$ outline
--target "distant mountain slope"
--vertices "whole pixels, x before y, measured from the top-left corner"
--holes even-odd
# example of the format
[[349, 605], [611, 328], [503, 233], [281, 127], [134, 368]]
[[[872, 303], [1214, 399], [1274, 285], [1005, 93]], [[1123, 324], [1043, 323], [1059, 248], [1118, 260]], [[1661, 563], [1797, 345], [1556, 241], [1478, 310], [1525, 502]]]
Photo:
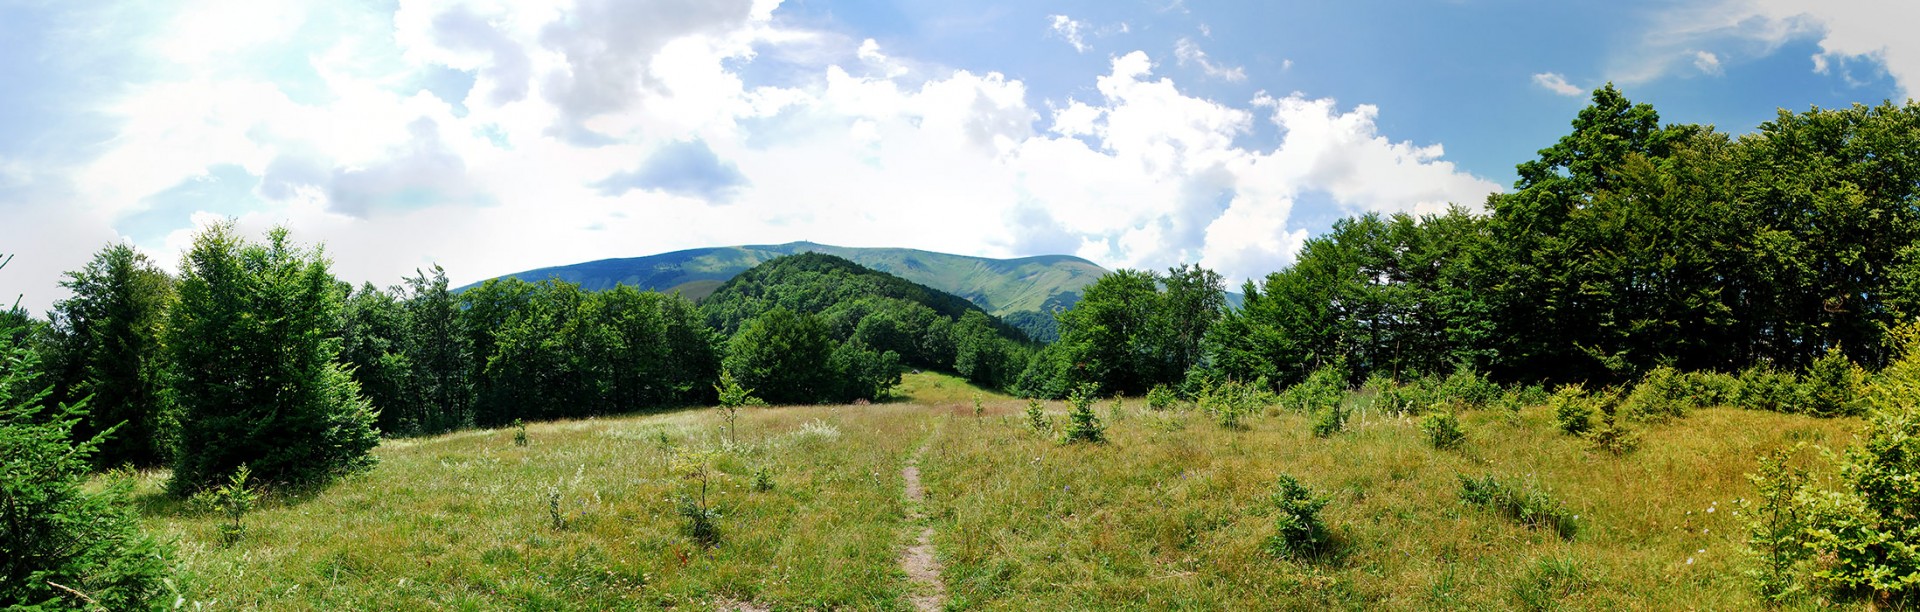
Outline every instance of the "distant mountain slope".
[[589, 290], [602, 290], [623, 284], [646, 290], [669, 292], [677, 290], [691, 299], [700, 300], [736, 275], [759, 264], [781, 256], [810, 252], [832, 255], [964, 298], [997, 317], [1018, 312], [1045, 310], [1078, 302], [1082, 289], [1108, 272], [1087, 260], [1061, 254], [1013, 259], [993, 259], [900, 248], [855, 248], [796, 242], [778, 245], [755, 245], [693, 249], [642, 257], [603, 260], [533, 270], [506, 275], [531, 282], [553, 278], [578, 284]]

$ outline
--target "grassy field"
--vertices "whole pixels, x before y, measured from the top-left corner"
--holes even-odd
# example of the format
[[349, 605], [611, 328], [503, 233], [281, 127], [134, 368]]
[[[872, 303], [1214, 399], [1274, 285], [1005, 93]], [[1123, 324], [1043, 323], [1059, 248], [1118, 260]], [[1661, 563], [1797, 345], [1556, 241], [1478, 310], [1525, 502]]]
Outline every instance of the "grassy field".
[[[1423, 609], [1746, 609], [1760, 607], [1744, 579], [1738, 499], [1753, 494], [1744, 477], [1761, 451], [1798, 442], [1845, 446], [1860, 423], [1716, 408], [1643, 430], [1642, 449], [1619, 458], [1558, 433], [1544, 408], [1466, 413], [1467, 444], [1458, 450], [1432, 450], [1411, 419], [1359, 415], [1330, 440], [1311, 437], [1306, 417], [1286, 412], [1255, 417], [1247, 430], [1223, 430], [1196, 412], [1146, 412], [1137, 401], [1097, 404], [1111, 443], [1065, 446], [1026, 427], [1022, 403], [939, 375], [916, 374], [901, 387], [909, 401], [868, 406], [782, 407], [746, 411], [731, 441], [716, 410], [529, 425], [526, 447], [506, 428], [384, 443], [377, 469], [301, 499], [272, 499], [246, 518], [247, 534], [236, 544], [219, 544], [218, 517], [160, 495], [164, 473], [144, 474], [139, 496], [150, 528], [177, 542], [188, 606], [206, 609], [911, 609], [900, 553], [916, 530], [902, 501], [901, 467], [917, 452], [950, 609], [1261, 609], [1301, 607]], [[1458, 476], [1490, 473], [1537, 484], [1578, 514], [1579, 534], [1567, 540], [1460, 502]], [[1279, 559], [1261, 550], [1273, 527], [1274, 480], [1285, 472], [1331, 498], [1322, 514], [1338, 544], [1315, 560]], [[674, 499], [698, 485], [678, 468], [701, 456], [714, 467], [720, 543], [710, 550], [690, 539]], [[764, 473], [771, 490], [757, 490], [755, 473]]]

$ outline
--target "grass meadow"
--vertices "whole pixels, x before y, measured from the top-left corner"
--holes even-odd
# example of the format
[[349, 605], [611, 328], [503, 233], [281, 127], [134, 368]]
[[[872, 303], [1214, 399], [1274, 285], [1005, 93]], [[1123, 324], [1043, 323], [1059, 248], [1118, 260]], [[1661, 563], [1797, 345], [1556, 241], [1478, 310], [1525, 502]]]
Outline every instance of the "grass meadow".
[[[1271, 411], [1226, 430], [1194, 410], [1148, 411], [1141, 400], [1096, 403], [1110, 443], [1066, 445], [1027, 426], [1024, 403], [937, 374], [913, 374], [902, 385], [903, 402], [869, 405], [744, 409], [731, 438], [719, 411], [707, 409], [527, 425], [527, 445], [516, 445], [514, 428], [384, 442], [376, 469], [302, 497], [270, 497], [245, 517], [246, 535], [233, 544], [221, 544], [219, 515], [162, 495], [163, 472], [142, 473], [137, 494], [148, 528], [175, 543], [187, 609], [625, 610], [630, 609], [912, 609], [900, 553], [917, 531], [902, 500], [902, 466], [917, 453], [949, 610], [1257, 609], [1751, 609], [1761, 607], [1746, 579], [1740, 499], [1754, 494], [1745, 477], [1763, 451], [1800, 442], [1837, 449], [1850, 443], [1860, 422], [1718, 408], [1643, 429], [1640, 450], [1618, 457], [1560, 433], [1544, 407], [1465, 412], [1466, 444], [1445, 452], [1427, 446], [1415, 419], [1357, 412], [1343, 433], [1316, 439], [1305, 415]], [[1534, 484], [1580, 516], [1570, 540], [1459, 501], [1459, 477], [1490, 474]], [[1262, 549], [1274, 528], [1275, 477], [1288, 472], [1332, 501], [1320, 512], [1336, 544], [1312, 559], [1279, 558]], [[691, 538], [677, 498], [698, 491], [695, 465], [708, 465], [720, 539], [711, 549]], [[1065, 407], [1048, 406], [1058, 427]]]

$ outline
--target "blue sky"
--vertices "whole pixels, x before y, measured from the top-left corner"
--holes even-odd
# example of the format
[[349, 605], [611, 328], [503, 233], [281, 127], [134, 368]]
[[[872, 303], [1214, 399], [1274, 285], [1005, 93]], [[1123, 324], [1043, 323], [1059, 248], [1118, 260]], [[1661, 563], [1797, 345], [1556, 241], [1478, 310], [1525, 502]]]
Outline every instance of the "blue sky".
[[199, 225], [230, 216], [253, 234], [283, 223], [302, 241], [325, 244], [341, 278], [387, 284], [437, 261], [460, 283], [535, 267], [712, 245], [808, 240], [852, 246], [907, 246], [996, 257], [1069, 252], [1111, 267], [1159, 267], [1197, 261], [1239, 280], [1288, 266], [1301, 242], [1341, 217], [1362, 212], [1435, 212], [1452, 202], [1473, 207], [1513, 182], [1513, 167], [1563, 135], [1591, 89], [1610, 81], [1672, 122], [1705, 123], [1743, 134], [1778, 111], [1908, 99], [1920, 84], [1920, 43], [1903, 30], [1920, 20], [1920, 3], [1794, 0], [1631, 1], [1608, 3], [1502, 1], [1202, 2], [1198, 0], [1015, 2], [756, 0], [562, 0], [554, 2], [207, 0], [167, 3], [0, 0], [0, 253], [19, 255], [0, 275], [0, 291], [38, 312], [63, 295], [56, 282], [107, 242], [128, 241], [171, 267]]

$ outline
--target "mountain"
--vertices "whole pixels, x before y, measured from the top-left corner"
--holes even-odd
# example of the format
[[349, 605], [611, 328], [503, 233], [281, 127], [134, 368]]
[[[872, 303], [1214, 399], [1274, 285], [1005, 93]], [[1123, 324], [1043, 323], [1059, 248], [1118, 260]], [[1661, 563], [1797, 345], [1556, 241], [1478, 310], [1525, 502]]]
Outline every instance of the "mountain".
[[506, 275], [533, 282], [551, 278], [576, 283], [589, 290], [604, 290], [622, 284], [662, 292], [678, 291], [690, 299], [700, 300], [743, 271], [778, 257], [809, 252], [832, 255], [938, 290], [960, 296], [997, 317], [1023, 312], [1047, 312], [1077, 303], [1083, 288], [1108, 272], [1090, 261], [1071, 256], [1053, 255], [1008, 259], [993, 259], [900, 248], [857, 248], [795, 242], [786, 244], [701, 248], [633, 258], [610, 259], [538, 269]]

